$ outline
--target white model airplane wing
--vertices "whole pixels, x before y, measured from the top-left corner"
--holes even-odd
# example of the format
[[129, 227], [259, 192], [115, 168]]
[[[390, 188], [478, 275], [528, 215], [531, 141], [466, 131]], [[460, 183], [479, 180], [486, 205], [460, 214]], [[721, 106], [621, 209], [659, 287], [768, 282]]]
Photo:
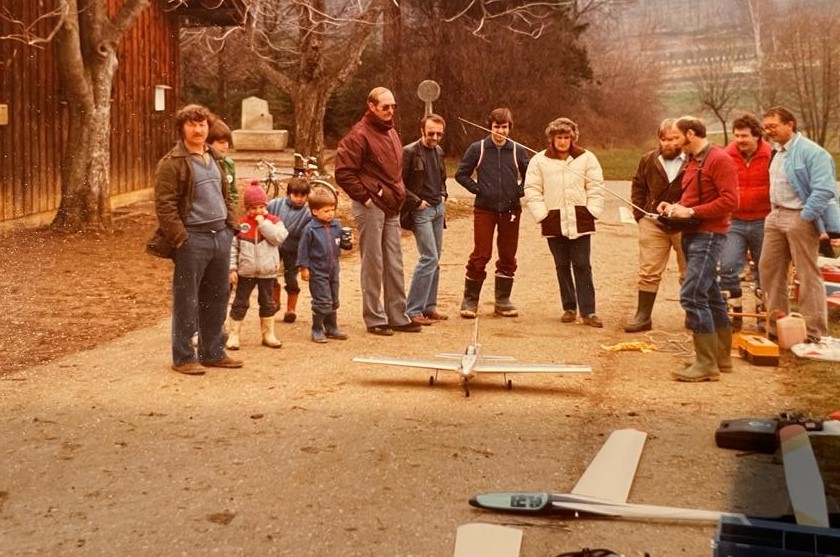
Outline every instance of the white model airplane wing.
[[387, 357], [354, 357], [353, 360], [355, 362], [407, 367], [441, 370], [458, 371], [460, 367], [460, 362], [452, 362], [437, 360], [422, 360], [406, 359]]
[[478, 373], [591, 373], [591, 367], [584, 365], [550, 364], [505, 363], [490, 363], [484, 361], [484, 356], [481, 356], [481, 363], [476, 364], [473, 369]]
[[592, 498], [596, 498], [608, 503], [626, 503], [643, 449], [647, 433], [636, 430], [625, 429], [614, 431], [603, 445], [572, 490], [570, 494]]

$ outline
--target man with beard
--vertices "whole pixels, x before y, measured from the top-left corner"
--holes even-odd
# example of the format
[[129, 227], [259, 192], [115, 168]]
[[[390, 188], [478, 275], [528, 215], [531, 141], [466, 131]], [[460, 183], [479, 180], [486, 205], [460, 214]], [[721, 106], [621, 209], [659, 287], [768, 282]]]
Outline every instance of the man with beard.
[[421, 139], [403, 147], [403, 178], [406, 188], [406, 200], [402, 211], [411, 211], [412, 227], [419, 255], [419, 259], [414, 271], [407, 299], [407, 312], [413, 322], [428, 326], [435, 322], [446, 320], [447, 316], [437, 312], [437, 301], [445, 214], [446, 186], [446, 171], [442, 148], [439, 144], [444, 132], [445, 120], [437, 114], [429, 114], [420, 120]]
[[[632, 320], [623, 327], [629, 333], [652, 330], [652, 311], [663, 273], [666, 269], [672, 248], [676, 254], [680, 279], [685, 275], [685, 261], [681, 246], [681, 235], [679, 231], [665, 229], [657, 220], [645, 217], [645, 213], [634, 207], [634, 215], [639, 227], [639, 241], [638, 303], [636, 313]], [[659, 147], [643, 155], [632, 180], [631, 197], [633, 204], [652, 214], [661, 202], [676, 203], [682, 194], [681, 184], [685, 162], [685, 154], [680, 150], [679, 135], [673, 131], [674, 119], [666, 119], [658, 126]]]
[[698, 118], [688, 116], [677, 119], [673, 128], [679, 139], [680, 148], [689, 156], [682, 180], [682, 194], [678, 203], [661, 202], [657, 208], [658, 213], [680, 218], [696, 217], [701, 221], [698, 228], [682, 232], [682, 247], [686, 262], [686, 270], [680, 293], [680, 302], [687, 315], [687, 325], [693, 332], [695, 361], [685, 368], [671, 373], [676, 380], [689, 382], [718, 381], [721, 372], [732, 372], [731, 346], [732, 338], [726, 303], [723, 298], [717, 280], [717, 266], [729, 227], [730, 213], [737, 208], [737, 172], [730, 156], [721, 148], [711, 144], [706, 138], [706, 125]]
[[366, 113], [339, 143], [336, 154], [335, 174], [336, 182], [352, 198], [351, 209], [359, 230], [359, 247], [361, 259], [360, 284], [362, 292], [363, 317], [368, 333], [390, 337], [395, 332], [419, 332], [422, 326], [411, 321], [407, 315], [400, 236], [399, 213], [405, 198], [405, 189], [402, 177], [402, 145], [393, 124], [393, 116], [397, 106], [391, 91], [383, 87], [375, 87], [368, 95]]
[[477, 316], [479, 297], [483, 283], [487, 275], [486, 266], [492, 257], [494, 234], [498, 252], [495, 273], [495, 313], [502, 316], [513, 317], [518, 315], [518, 310], [510, 299], [515, 274], [521, 212], [520, 198], [524, 196], [524, 178], [530, 158], [524, 148], [508, 139], [513, 124], [511, 111], [506, 108], [497, 108], [490, 113], [488, 125], [492, 133], [482, 140], [471, 144], [464, 154], [455, 176], [457, 182], [476, 196], [473, 209], [474, 227], [474, 247], [466, 266], [465, 289], [460, 311], [461, 317], [471, 319]]
[[[763, 132], [761, 124], [753, 114], [746, 114], [734, 120], [732, 125], [734, 140], [725, 148], [736, 166], [738, 174], [738, 209], [733, 212], [730, 226], [720, 259], [720, 286], [734, 315], [732, 321], [732, 329], [740, 332], [742, 325], [743, 301], [740, 275], [745, 265], [748, 251], [756, 265], [754, 271], [757, 312], [761, 310], [760, 274], [758, 266], [762, 248], [765, 218], [770, 210], [769, 185], [769, 168], [771, 157], [771, 149], [768, 143], [762, 139]], [[758, 320], [758, 327], [763, 329], [763, 320]]]

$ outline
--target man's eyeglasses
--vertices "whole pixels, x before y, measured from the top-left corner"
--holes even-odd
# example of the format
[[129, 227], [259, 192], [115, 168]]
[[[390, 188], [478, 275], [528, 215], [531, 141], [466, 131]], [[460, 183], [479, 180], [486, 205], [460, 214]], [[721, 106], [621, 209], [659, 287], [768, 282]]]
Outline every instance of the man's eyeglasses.
[[395, 103], [393, 104], [387, 104], [381, 105], [381, 109], [386, 111], [389, 110], [394, 110], [397, 108], [397, 104]]
[[441, 137], [445, 134], [442, 132], [427, 132], [424, 134], [428, 137]]

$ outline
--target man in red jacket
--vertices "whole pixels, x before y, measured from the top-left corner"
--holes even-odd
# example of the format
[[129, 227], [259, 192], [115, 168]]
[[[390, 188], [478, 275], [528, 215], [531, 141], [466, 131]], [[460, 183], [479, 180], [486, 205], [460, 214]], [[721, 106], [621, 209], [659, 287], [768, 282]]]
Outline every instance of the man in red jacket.
[[[769, 167], [771, 156], [771, 146], [761, 138], [763, 134], [762, 126], [758, 119], [750, 113], [734, 120], [732, 125], [734, 140], [726, 148], [738, 171], [738, 208], [733, 212], [729, 230], [721, 255], [719, 268], [720, 286], [732, 311], [737, 314], [743, 312], [742, 293], [740, 274], [745, 265], [747, 250], [755, 264], [753, 271], [758, 310], [761, 305], [760, 279], [758, 267], [764, 233], [764, 221], [770, 210], [769, 185]], [[741, 330], [742, 318], [736, 314], [732, 320], [733, 330]], [[759, 320], [759, 326], [763, 328], [763, 322]]]
[[697, 217], [701, 222], [697, 228], [682, 233], [682, 247], [686, 262], [686, 271], [680, 292], [680, 303], [686, 313], [688, 327], [692, 329], [696, 359], [690, 366], [671, 373], [676, 380], [690, 382], [717, 381], [721, 371], [732, 371], [731, 349], [732, 337], [726, 303], [723, 298], [717, 280], [717, 264], [729, 227], [730, 213], [737, 208], [737, 172], [731, 159], [722, 148], [712, 145], [706, 138], [706, 126], [700, 119], [688, 116], [679, 118], [673, 128], [680, 136], [681, 149], [689, 156], [682, 182], [683, 193], [677, 204], [662, 202], [657, 209], [659, 213], [675, 217]]
[[390, 337], [395, 330], [403, 332], [419, 332], [422, 327], [410, 320], [406, 312], [406, 298], [404, 282], [399, 213], [406, 195], [402, 175], [402, 144], [392, 122], [396, 105], [392, 92], [383, 87], [375, 87], [368, 95], [366, 113], [339, 143], [336, 154], [335, 176], [337, 184], [352, 198], [351, 209], [359, 229], [359, 245], [361, 260], [360, 284], [362, 292], [363, 319], [369, 333]]

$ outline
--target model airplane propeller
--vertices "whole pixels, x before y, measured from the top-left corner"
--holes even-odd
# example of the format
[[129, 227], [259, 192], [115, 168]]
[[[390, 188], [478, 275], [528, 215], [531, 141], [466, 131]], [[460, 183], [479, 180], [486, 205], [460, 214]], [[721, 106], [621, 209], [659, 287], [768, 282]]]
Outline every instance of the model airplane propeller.
[[507, 356], [490, 356], [479, 353], [481, 346], [478, 341], [478, 320], [476, 318], [474, 328], [472, 341], [461, 354], [442, 353], [437, 355], [438, 360], [423, 360], [386, 357], [353, 357], [354, 362], [436, 370], [434, 375], [429, 376], [429, 385], [434, 385], [437, 381], [439, 371], [447, 371], [456, 373], [460, 376], [465, 396], [470, 397], [469, 381], [480, 374], [502, 374], [504, 383], [508, 389], [512, 389], [512, 381], [507, 378], [507, 374], [522, 373], [591, 373], [591, 367], [583, 365], [514, 363], [515, 359]]

